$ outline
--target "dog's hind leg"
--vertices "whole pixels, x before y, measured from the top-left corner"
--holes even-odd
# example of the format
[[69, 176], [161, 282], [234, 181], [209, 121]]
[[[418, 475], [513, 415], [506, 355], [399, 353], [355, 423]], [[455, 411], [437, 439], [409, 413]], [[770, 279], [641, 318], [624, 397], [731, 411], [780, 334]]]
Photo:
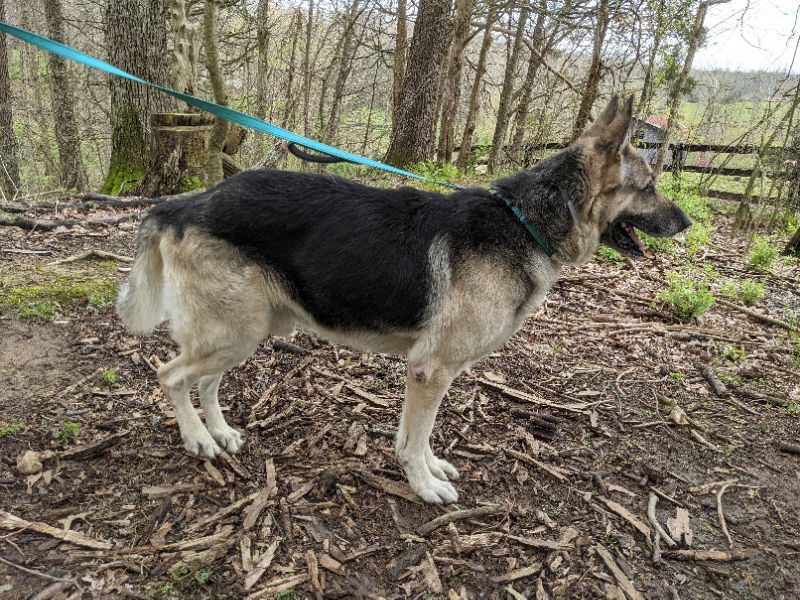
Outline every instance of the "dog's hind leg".
[[[227, 347], [208, 352], [200, 356], [194, 353], [185, 352], [159, 369], [158, 377], [166, 395], [173, 405], [181, 434], [186, 450], [192, 454], [207, 458], [213, 458], [222, 452], [217, 442], [221, 440], [224, 447], [236, 445], [230, 438], [238, 436], [230, 433], [231, 429], [224, 421], [216, 400], [216, 393], [222, 372], [240, 362], [252, 353], [252, 347], [245, 350]], [[204, 426], [190, 400], [190, 388], [196, 383], [202, 383], [200, 390], [201, 400], [209, 418], [209, 425], [214, 435]]]
[[446, 461], [438, 458], [433, 454], [429, 441], [440, 402], [457, 372], [451, 369], [429, 365], [420, 366], [409, 364], [406, 396], [396, 440], [396, 453], [398, 460], [403, 467], [413, 490], [426, 502], [441, 504], [448, 504], [456, 501], [459, 495], [446, 478], [459, 476], [457, 470]]
[[205, 415], [206, 426], [213, 439], [225, 450], [231, 454], [236, 453], [243, 444], [241, 433], [228, 425], [220, 409], [218, 401], [218, 390], [223, 372], [215, 375], [204, 376], [199, 379], [198, 388], [200, 403]]

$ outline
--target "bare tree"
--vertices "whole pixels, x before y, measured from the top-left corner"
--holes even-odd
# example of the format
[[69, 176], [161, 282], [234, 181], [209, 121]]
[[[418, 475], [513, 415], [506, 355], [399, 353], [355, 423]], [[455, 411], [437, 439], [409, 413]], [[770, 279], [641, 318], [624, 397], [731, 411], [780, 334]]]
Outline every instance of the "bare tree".
[[492, 27], [495, 17], [496, 11], [493, 5], [489, 8], [484, 27], [484, 33], [470, 95], [468, 109], [458, 157], [456, 163], [458, 168], [465, 172], [467, 168], [472, 146], [472, 140], [476, 125], [479, 107], [479, 100], [481, 87], [486, 70], [487, 57], [492, 43]]
[[610, 20], [609, 9], [609, 0], [599, 0], [596, 15], [591, 63], [587, 74], [580, 103], [573, 127], [572, 140], [576, 139], [584, 130], [589, 120], [591, 108], [597, 98], [601, 76], [602, 62], [602, 51]]
[[392, 120], [397, 122], [400, 109], [401, 97], [402, 88], [405, 76], [406, 58], [407, 49], [408, 45], [407, 40], [407, 23], [406, 0], [398, 0], [396, 23], [396, 40], [393, 55], [393, 77], [392, 100]]
[[[75, 100], [71, 84], [68, 77], [66, 59], [49, 52], [48, 57], [50, 75], [49, 79], [55, 126], [55, 135], [59, 153], [61, 186], [68, 189], [84, 190], [87, 186], [87, 177], [81, 156], [80, 141], [80, 134], [75, 114]], [[63, 14], [60, 0], [44, 0], [45, 16], [47, 21], [50, 37], [59, 42], [65, 42], [63, 31]]]
[[451, 37], [453, 20], [450, 14], [451, 8], [450, 0], [420, 0], [419, 12], [411, 44], [407, 71], [404, 78], [397, 117], [392, 124], [389, 147], [385, 160], [391, 164], [402, 166], [431, 159], [436, 120], [438, 113], [438, 90], [442, 67]]
[[672, 89], [669, 114], [663, 137], [661, 146], [658, 151], [654, 168], [657, 173], [662, 170], [669, 143], [673, 133], [683, 95], [684, 88], [687, 82], [696, 51], [699, 47], [703, 36], [703, 27], [708, 7], [713, 5], [726, 3], [731, 0], [704, 0], [699, 3], [688, 41], [687, 52], [682, 69]]
[[514, 85], [514, 77], [521, 52], [525, 28], [530, 11], [526, 3], [520, 11], [511, 53], [506, 63], [503, 85], [501, 92], [494, 132], [488, 159], [488, 171], [493, 174], [496, 170], [498, 161], [505, 139]]
[[[5, 34], [0, 39], [0, 195], [4, 198], [13, 198], [19, 190], [20, 184], [19, 161], [19, 148], [16, 135], [13, 130], [11, 82], [9, 72], [7, 47]], [[0, 0], [0, 20], [5, 21], [5, 11], [4, 0]]]
[[475, 0], [456, 0], [456, 11], [453, 41], [451, 45], [447, 74], [443, 83], [443, 96], [442, 101], [438, 155], [440, 161], [450, 162], [452, 158], [455, 125], [462, 87], [466, 48], [471, 37], [470, 32], [470, 22], [475, 5]]
[[[206, 61], [206, 66], [212, 86], [215, 102], [223, 106], [227, 106], [227, 95], [224, 89], [216, 39], [216, 11], [215, 0], [206, 0], [204, 10], [203, 33]], [[230, 128], [230, 122], [220, 117], [216, 117], [209, 142], [208, 159], [206, 170], [206, 184], [210, 187], [221, 182], [223, 178], [222, 150]]]

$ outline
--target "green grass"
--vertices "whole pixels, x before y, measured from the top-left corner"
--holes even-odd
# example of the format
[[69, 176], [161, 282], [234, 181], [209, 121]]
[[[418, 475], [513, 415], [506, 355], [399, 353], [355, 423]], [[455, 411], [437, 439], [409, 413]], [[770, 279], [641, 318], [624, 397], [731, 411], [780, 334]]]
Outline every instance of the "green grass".
[[620, 264], [624, 262], [624, 258], [619, 252], [614, 249], [604, 245], [600, 245], [596, 253], [597, 258], [602, 261], [609, 262], [616, 264]]

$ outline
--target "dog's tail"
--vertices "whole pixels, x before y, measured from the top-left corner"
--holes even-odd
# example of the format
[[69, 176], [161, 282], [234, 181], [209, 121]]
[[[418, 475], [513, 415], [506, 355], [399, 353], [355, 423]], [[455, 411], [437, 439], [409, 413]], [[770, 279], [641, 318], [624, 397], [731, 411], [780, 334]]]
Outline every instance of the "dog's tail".
[[159, 246], [160, 232], [154, 219], [145, 219], [140, 226], [137, 242], [136, 256], [127, 282], [123, 283], [119, 290], [116, 307], [117, 313], [125, 325], [134, 333], [144, 335], [148, 334], [166, 318], [163, 303], [163, 261]]

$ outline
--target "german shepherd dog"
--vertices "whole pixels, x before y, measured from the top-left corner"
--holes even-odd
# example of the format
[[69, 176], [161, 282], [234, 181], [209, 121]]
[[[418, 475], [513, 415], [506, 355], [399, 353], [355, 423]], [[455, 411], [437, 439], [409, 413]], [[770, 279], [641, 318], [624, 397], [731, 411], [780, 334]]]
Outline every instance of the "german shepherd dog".
[[[127, 283], [120, 290], [117, 311], [123, 322], [135, 333], [148, 334], [165, 319], [181, 354], [158, 369], [158, 378], [175, 411], [185, 448], [193, 454], [212, 459], [223, 450], [233, 454], [243, 445], [241, 434], [226, 423], [218, 404], [218, 388], [223, 372], [248, 358], [267, 334], [288, 336], [300, 327], [361, 350], [405, 355], [408, 361], [407, 390], [396, 440], [396, 455], [414, 492], [429, 503], [454, 503], [459, 496], [449, 480], [459, 477], [456, 468], [433, 453], [429, 440], [440, 401], [456, 375], [504, 343], [540, 305], [565, 266], [587, 262], [602, 242], [633, 258], [644, 255], [634, 228], [659, 237], [673, 236], [692, 224], [683, 212], [655, 189], [653, 171], [628, 141], [632, 115], [632, 98], [620, 109], [616, 96], [588, 130], [571, 147], [530, 169], [494, 182], [495, 190], [465, 189], [446, 195], [409, 188], [377, 189], [334, 176], [263, 170], [246, 171], [196, 196], [154, 206], [140, 226], [136, 258]], [[503, 199], [508, 199], [556, 250], [549, 257]], [[197, 383], [205, 425], [191, 404], [190, 389]]]

